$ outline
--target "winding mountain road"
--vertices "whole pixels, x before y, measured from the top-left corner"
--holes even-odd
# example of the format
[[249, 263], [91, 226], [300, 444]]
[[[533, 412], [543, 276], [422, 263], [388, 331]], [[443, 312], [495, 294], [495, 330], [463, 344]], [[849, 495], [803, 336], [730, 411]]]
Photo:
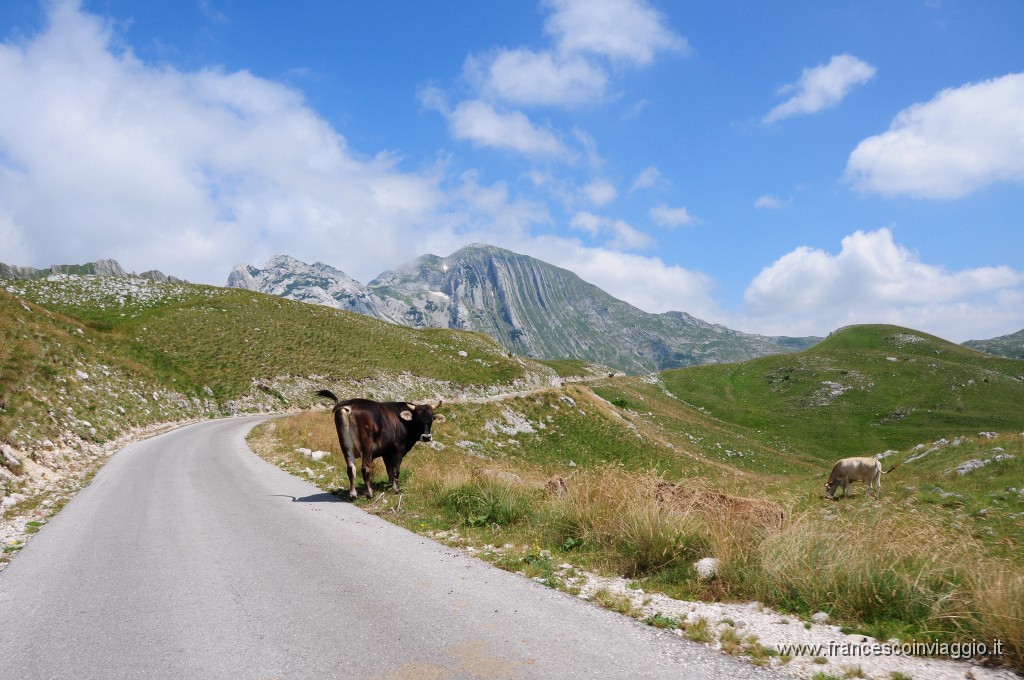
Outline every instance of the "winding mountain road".
[[250, 452], [243, 436], [261, 417], [202, 422], [133, 444], [115, 454], [94, 479], [0, 573], [0, 678], [367, 678], [448, 680], [462, 678], [768, 678], [776, 675], [512, 574], [383, 521], [274, 467]]

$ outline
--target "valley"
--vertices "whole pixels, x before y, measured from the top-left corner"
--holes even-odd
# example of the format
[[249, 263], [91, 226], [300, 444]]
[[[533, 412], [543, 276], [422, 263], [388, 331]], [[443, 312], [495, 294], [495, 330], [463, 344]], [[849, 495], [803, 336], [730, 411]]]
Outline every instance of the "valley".
[[[19, 528], [4, 534], [4, 560], [12, 558], [60, 507], [60, 479], [82, 486], [120, 438], [166, 424], [244, 413], [291, 412], [253, 431], [250, 442], [255, 451], [327, 492], [343, 486], [333, 425], [315, 389], [377, 399], [443, 399], [447, 422], [437, 428], [433, 444], [418, 444], [403, 467], [402, 493], [357, 501], [366, 510], [568, 592], [578, 587], [570, 570], [626, 579], [633, 591], [715, 602], [758, 601], [800, 621], [822, 611], [848, 631], [883, 639], [1006, 640], [1004, 663], [1021, 668], [1024, 498], [1024, 362], [989, 356], [904, 327], [860, 326], [840, 330], [808, 350], [737, 362], [627, 375], [587, 361], [539, 361], [515, 355], [485, 335], [455, 330], [398, 326], [362, 315], [248, 291], [148, 279], [61, 275], [37, 280], [7, 280], [0, 291], [0, 437], [13, 462], [3, 466], [4, 525]], [[664, 506], [655, 493], [661, 483], [777, 503], [787, 517], [780, 530], [767, 530], [724, 512]], [[853, 497], [833, 503], [820, 498], [831, 462], [847, 455], [881, 456], [886, 467], [899, 463], [877, 500], [856, 485]], [[694, 636], [693, 621], [663, 620], [648, 612], [640, 617]], [[712, 556], [720, 562], [714, 579], [700, 577], [693, 563]], [[617, 590], [591, 598], [631, 612]], [[756, 657], [759, 649], [741, 638], [736, 653]], [[564, 481], [564, 492], [547, 490], [555, 477]], [[303, 451], [327, 451], [318, 462]], [[719, 645], [732, 638], [714, 630]]]

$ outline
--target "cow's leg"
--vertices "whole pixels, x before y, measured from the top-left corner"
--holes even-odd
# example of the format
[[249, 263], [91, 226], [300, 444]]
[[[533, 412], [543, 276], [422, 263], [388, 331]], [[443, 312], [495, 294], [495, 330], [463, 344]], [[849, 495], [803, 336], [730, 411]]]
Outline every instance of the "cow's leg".
[[355, 461], [358, 449], [356, 438], [353, 432], [353, 425], [351, 421], [351, 407], [341, 407], [336, 413], [336, 423], [341, 447], [346, 459], [346, 464], [349, 481], [349, 498], [354, 501], [357, 497], [355, 478], [356, 470]]
[[372, 476], [372, 458], [368, 459], [365, 455], [362, 460], [362, 474], [364, 483], [366, 488], [367, 496], [371, 498], [373, 497], [373, 492], [371, 480]]
[[392, 490], [397, 493], [400, 492], [399, 477], [402, 460], [402, 456], [398, 455], [395, 460], [393, 466], [393, 476], [389, 469], [389, 474]]
[[388, 484], [393, 491], [397, 491], [397, 473], [394, 460], [390, 458], [385, 458], [385, 465], [388, 476]]
[[347, 455], [347, 472], [350, 484], [349, 487], [349, 498], [353, 500], [357, 498], [356, 483], [356, 464], [354, 455]]

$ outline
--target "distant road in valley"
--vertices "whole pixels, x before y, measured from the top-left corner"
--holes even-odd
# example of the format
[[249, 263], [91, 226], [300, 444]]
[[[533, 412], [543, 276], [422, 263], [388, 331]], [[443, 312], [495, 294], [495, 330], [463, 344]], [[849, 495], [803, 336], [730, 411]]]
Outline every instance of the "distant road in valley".
[[64, 678], [153, 678], [310, 679], [615, 678], [770, 678], [776, 675], [507, 572], [384, 521], [330, 495], [258, 458], [245, 446], [244, 435], [261, 417], [202, 422], [131, 445], [114, 455], [94, 479], [0, 573], [0, 675], [1, 679]]

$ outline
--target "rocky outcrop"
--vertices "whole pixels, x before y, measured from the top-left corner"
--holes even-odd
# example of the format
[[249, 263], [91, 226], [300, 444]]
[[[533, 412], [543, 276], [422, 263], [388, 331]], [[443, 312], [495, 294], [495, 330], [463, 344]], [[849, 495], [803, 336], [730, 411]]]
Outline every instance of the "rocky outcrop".
[[[48, 268], [42, 269], [0, 263], [0, 279], [43, 279], [55, 274], [76, 275], [89, 275], [115, 277], [132, 277], [137, 275], [125, 271], [115, 259], [102, 259], [82, 265], [52, 265]], [[186, 281], [165, 274], [157, 270], [149, 270], [137, 276], [161, 282], [169, 282], [182, 283]]]
[[963, 343], [964, 346], [993, 355], [1016, 359], [1024, 359], [1024, 329], [1014, 333], [986, 340], [971, 340]]
[[365, 287], [341, 271], [322, 263], [307, 264], [289, 256], [279, 255], [270, 259], [262, 270], [246, 265], [236, 265], [228, 276], [227, 286], [266, 293], [304, 302], [334, 307], [370, 316], [379, 317], [378, 303]]

